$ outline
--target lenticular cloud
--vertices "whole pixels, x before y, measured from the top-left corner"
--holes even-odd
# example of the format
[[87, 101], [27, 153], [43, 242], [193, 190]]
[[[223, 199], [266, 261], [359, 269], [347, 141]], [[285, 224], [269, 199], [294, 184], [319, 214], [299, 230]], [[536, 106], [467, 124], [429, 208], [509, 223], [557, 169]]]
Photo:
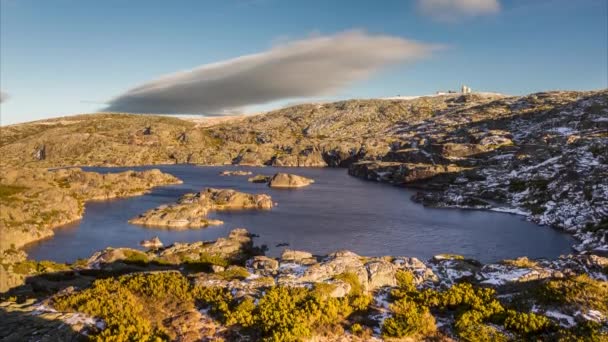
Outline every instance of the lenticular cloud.
[[108, 107], [103, 111], [145, 113], [191, 114], [197, 113], [211, 115], [225, 113], [234, 113], [234, 110], [250, 105], [261, 104], [284, 99], [329, 95], [357, 81], [364, 79], [381, 68], [392, 64], [413, 61], [428, 56], [437, 46], [408, 40], [396, 37], [372, 35], [359, 31], [352, 31], [334, 35], [316, 37], [292, 42], [273, 47], [267, 51], [202, 66], [193, 69], [164, 76], [134, 88], [111, 100]]

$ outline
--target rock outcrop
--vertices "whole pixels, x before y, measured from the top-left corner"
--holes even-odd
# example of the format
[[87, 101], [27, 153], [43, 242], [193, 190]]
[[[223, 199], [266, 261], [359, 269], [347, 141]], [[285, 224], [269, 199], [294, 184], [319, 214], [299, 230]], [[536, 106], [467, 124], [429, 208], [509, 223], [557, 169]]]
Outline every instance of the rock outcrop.
[[272, 199], [269, 195], [261, 194], [249, 194], [240, 192], [230, 189], [218, 189], [208, 188], [200, 192], [187, 194], [181, 197], [175, 204], [163, 205], [148, 211], [133, 219], [129, 220], [130, 223], [152, 227], [161, 227], [181, 229], [192, 228], [200, 228], [215, 225], [219, 225], [224, 222], [206, 217], [210, 211], [255, 209], [262, 210], [272, 209], [273, 205]]
[[278, 173], [273, 176], [269, 179], [268, 185], [273, 188], [298, 188], [305, 187], [315, 182], [314, 180], [301, 176], [293, 174], [282, 173]]

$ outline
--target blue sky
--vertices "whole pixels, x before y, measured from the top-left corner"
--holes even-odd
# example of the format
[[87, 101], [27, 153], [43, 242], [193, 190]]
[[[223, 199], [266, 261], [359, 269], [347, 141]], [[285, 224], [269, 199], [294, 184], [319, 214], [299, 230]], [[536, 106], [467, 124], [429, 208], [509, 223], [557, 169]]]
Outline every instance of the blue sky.
[[431, 13], [421, 10], [419, 1], [313, 1], [246, 0], [240, 1], [162, 1], [0, 0], [0, 90], [9, 96], [0, 105], [2, 125], [45, 118], [101, 110], [116, 96], [130, 96], [129, 90], [165, 75], [243, 56], [268, 51], [274, 46], [304, 39], [338, 35], [346, 31], [359, 30], [372, 37], [379, 35], [420, 42], [428, 45], [439, 44], [444, 47], [405, 63], [387, 63], [386, 68], [376, 68], [364, 77], [352, 77], [320, 96], [273, 97], [268, 103], [252, 103], [244, 107], [246, 111], [270, 108], [293, 101], [430, 94], [440, 89], [456, 89], [464, 82], [476, 90], [518, 94], [557, 89], [591, 90], [608, 87], [607, 51], [608, 31], [608, 2], [604, 0], [498, 0], [499, 9], [475, 14]]

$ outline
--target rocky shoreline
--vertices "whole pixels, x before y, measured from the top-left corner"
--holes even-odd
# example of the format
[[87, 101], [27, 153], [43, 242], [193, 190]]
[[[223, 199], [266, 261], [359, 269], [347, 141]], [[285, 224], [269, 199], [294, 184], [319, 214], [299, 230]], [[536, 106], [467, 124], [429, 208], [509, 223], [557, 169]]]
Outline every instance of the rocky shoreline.
[[[17, 311], [42, 318], [40, 323], [28, 322], [30, 326], [18, 328], [4, 319], [0, 319], [1, 337], [26, 338], [43, 330], [48, 338], [60, 336], [66, 331], [49, 329], [50, 322], [57, 321], [72, 327], [74, 335], [83, 334], [110, 337], [115, 323], [109, 315], [125, 314], [119, 311], [94, 314], [94, 306], [72, 306], [70, 298], [91, 301], [85, 294], [101, 286], [98, 277], [105, 277], [104, 283], [119, 281], [124, 287], [132, 279], [138, 279], [138, 288], [123, 289], [143, 299], [165, 290], [162, 296], [191, 298], [181, 286], [198, 293], [196, 310], [188, 309], [188, 318], [178, 328], [170, 323], [185, 312], [180, 309], [165, 309], [160, 317], [148, 316], [151, 331], [162, 328], [171, 339], [194, 340], [221, 338], [235, 340], [267, 336], [273, 341], [274, 332], [281, 331], [314, 340], [347, 340], [357, 341], [398, 337], [461, 339], [480, 329], [506, 340], [521, 338], [555, 338], [572, 334], [584, 337], [608, 335], [608, 258], [590, 255], [567, 255], [554, 260], [531, 260], [523, 258], [484, 265], [478, 262], [455, 255], [439, 255], [428, 261], [399, 256], [367, 257], [345, 250], [335, 252], [325, 256], [316, 256], [304, 251], [285, 250], [279, 259], [263, 256], [263, 248], [255, 248], [250, 234], [245, 229], [235, 229], [226, 237], [211, 242], [181, 243], [144, 252], [127, 248], [108, 248], [72, 265], [47, 265], [47, 270], [31, 266], [25, 283], [2, 295], [5, 301], [0, 304], [0, 315], [9, 317]], [[331, 319], [343, 330], [318, 330], [319, 326], [305, 333], [280, 326], [266, 332], [230, 315], [257, 315], [268, 295], [277, 291], [297, 292], [306, 290], [322, 305], [345, 305], [343, 314]], [[543, 322], [540, 328], [527, 321], [519, 322], [523, 327], [511, 325], [509, 320], [499, 324], [489, 322], [503, 314], [469, 322], [466, 329], [461, 326], [464, 312], [479, 310], [463, 304], [462, 311], [442, 309], [431, 302], [417, 304], [424, 314], [427, 328], [410, 331], [393, 331], [391, 327], [400, 320], [399, 302], [421, 301], [420, 296], [457, 295], [455, 291], [472, 291], [467, 296], [477, 296], [500, 312], [522, 319]], [[547, 293], [563, 286], [572, 286], [571, 291], [587, 291], [586, 300], [577, 293], [563, 297], [555, 293], [555, 298], [547, 298]], [[35, 263], [17, 257], [11, 264], [11, 270], [24, 272], [23, 263]], [[222, 308], [223, 299], [208, 296], [212, 293], [228, 295], [229, 306]], [[181, 284], [179, 288], [162, 284], [161, 275]], [[146, 295], [147, 281], [155, 282], [156, 291]], [[594, 327], [592, 331], [579, 330], [590, 325]]]

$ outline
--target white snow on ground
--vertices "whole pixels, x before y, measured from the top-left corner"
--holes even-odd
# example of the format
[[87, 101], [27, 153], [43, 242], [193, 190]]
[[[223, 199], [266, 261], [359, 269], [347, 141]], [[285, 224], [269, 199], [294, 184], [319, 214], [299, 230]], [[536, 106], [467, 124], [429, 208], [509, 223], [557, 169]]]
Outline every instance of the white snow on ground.
[[80, 324], [89, 325], [93, 325], [97, 326], [98, 322], [95, 318], [85, 315], [87, 314], [80, 313], [76, 313], [69, 317], [67, 318], [63, 321], [67, 324], [72, 325]]
[[[94, 326], [102, 330], [106, 328], [106, 324], [103, 320], [95, 318], [83, 313], [77, 312], [73, 313], [64, 313], [58, 318], [66, 324], [72, 326], [76, 325], [89, 326]], [[30, 314], [33, 316], [37, 316], [46, 313], [58, 313], [58, 311], [50, 307], [43, 304], [38, 304], [34, 306], [34, 310]]]
[[558, 127], [550, 130], [552, 132], [558, 133], [562, 135], [569, 135], [579, 132], [569, 127]]
[[575, 319], [572, 316], [564, 314], [560, 312], [551, 310], [548, 310], [544, 312], [545, 316], [556, 319], [560, 324], [562, 326], [568, 328], [576, 325]]
[[309, 267], [305, 266], [295, 263], [281, 263], [279, 267], [279, 272], [284, 273], [288, 273], [292, 274], [297, 277], [303, 276], [305, 272], [308, 268]]
[[522, 268], [509, 269], [505, 268], [499, 268], [497, 267], [495, 271], [491, 272], [484, 272], [480, 273], [481, 278], [486, 280], [480, 282], [484, 284], [489, 284], [497, 286], [505, 284], [509, 282], [516, 281], [522, 277], [532, 272], [533, 270]]
[[576, 313], [579, 314], [584, 318], [589, 321], [602, 322], [605, 318], [605, 316], [600, 312], [596, 310], [590, 310], [586, 313], [578, 312]]
[[529, 212], [527, 212], [521, 209], [516, 208], [502, 207], [496, 207], [489, 209], [492, 211], [507, 213], [526, 216], [529, 215]]
[[386, 318], [390, 317], [390, 312], [388, 299], [389, 293], [386, 291], [379, 291], [374, 297], [374, 301], [376, 308], [380, 312], [372, 317], [379, 323], [377, 327], [374, 327], [374, 333], [376, 336], [380, 336], [382, 327]]

